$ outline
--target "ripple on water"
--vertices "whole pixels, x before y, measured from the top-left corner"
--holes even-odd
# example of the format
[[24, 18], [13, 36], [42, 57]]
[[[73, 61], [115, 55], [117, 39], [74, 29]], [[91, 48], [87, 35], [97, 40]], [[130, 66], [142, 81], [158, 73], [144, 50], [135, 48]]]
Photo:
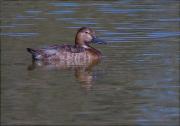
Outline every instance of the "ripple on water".
[[148, 34], [147, 36], [149, 36], [151, 38], [161, 38], [172, 37], [179, 36], [180, 34], [180, 32], [163, 32], [159, 31], [157, 32], [153, 32]]
[[154, 39], [161, 39], [175, 37], [180, 35], [180, 32], [168, 32], [158, 31], [152, 32], [151, 33], [151, 29], [149, 29], [150, 31], [144, 31], [143, 35], [141, 30], [141, 32], [125, 32], [121, 31], [123, 32], [116, 31], [118, 32], [106, 31], [102, 31], [101, 34], [102, 34], [101, 36], [106, 40], [109, 42], [116, 42], [131, 41], [133, 40], [135, 42], [138, 40], [142, 40], [149, 39], [147, 40]]
[[76, 12], [73, 10], [55, 10], [53, 11], [49, 11], [48, 14], [72, 14]]
[[26, 20], [30, 19], [41, 20], [46, 19], [48, 18], [42, 17], [37, 17], [37, 15], [24, 15], [18, 14], [18, 16], [17, 14], [15, 18], [12, 19], [19, 20], [28, 19]]
[[161, 18], [163, 19], [158, 19], [159, 21], [166, 22], [179, 22], [180, 20], [180, 18], [171, 19], [167, 19], [163, 18], [165, 19]]
[[119, 9], [111, 7], [103, 7], [98, 10], [104, 13], [115, 14], [128, 14], [128, 15], [142, 12], [162, 12], [167, 10], [163, 9]]
[[29, 14], [39, 14], [43, 12], [40, 10], [36, 10], [30, 9], [32, 10], [26, 10], [25, 12]]
[[[65, 125], [69, 122], [85, 122], [79, 124], [90, 124], [93, 122], [100, 124], [106, 124], [111, 122], [118, 125], [123, 125], [123, 122], [128, 125], [150, 125], [162, 123], [164, 125], [173, 125], [177, 123], [179, 115], [178, 98], [178, 63], [179, 59], [178, 52], [177, 41], [180, 34], [178, 27], [180, 19], [177, 14], [177, 0], [144, 1], [126, 0], [120, 0], [118, 1], [96, 1], [92, 2], [86, 1], [51, 1], [43, 2], [31, 1], [30, 3], [25, 1], [17, 2], [3, 2], [2, 17], [3, 22], [0, 27], [2, 30], [0, 34], [3, 42], [2, 47], [3, 68], [4, 72], [3, 77], [5, 90], [4, 94], [9, 94], [13, 91], [13, 97], [10, 95], [3, 97], [3, 104], [5, 112], [10, 114], [3, 114], [5, 123], [13, 124], [14, 122], [35, 124], [43, 121], [58, 123]], [[31, 57], [27, 57], [24, 48], [29, 47], [43, 45], [73, 40], [72, 34], [82, 26], [88, 26], [94, 29], [99, 37], [109, 43], [108, 45], [100, 45], [96, 48], [102, 51], [103, 55], [102, 62], [93, 68], [91, 72], [86, 74], [93, 78], [92, 89], [83, 95], [82, 91], [85, 83], [78, 81], [75, 76], [74, 70], [50, 70], [51, 65], [46, 72], [40, 68], [33, 71], [27, 71], [26, 67], [31, 63]], [[37, 101], [29, 105], [33, 106], [41, 102], [48, 103], [54, 100], [53, 104], [38, 104], [40, 109], [49, 111], [42, 114], [38, 109], [33, 109], [33, 114], [32, 116], [32, 109], [29, 109], [28, 99]], [[30, 92], [26, 95], [19, 97], [19, 93], [24, 94], [33, 89], [34, 93]], [[39, 89], [39, 84], [43, 84], [44, 88]], [[28, 115], [22, 118], [22, 112]], [[20, 72], [23, 76], [15, 76]], [[60, 101], [56, 99], [63, 97]], [[78, 103], [83, 103], [80, 107]], [[53, 105], [50, 109], [45, 109]], [[38, 42], [30, 41], [33, 39]], [[45, 93], [49, 96], [47, 99]], [[74, 104], [73, 108], [70, 106]], [[31, 117], [35, 115], [39, 116]], [[62, 117], [61, 119], [56, 117]]]
[[79, 3], [71, 2], [52, 2], [48, 4], [50, 5], [60, 7], [77, 7], [81, 5]]
[[0, 33], [1, 36], [5, 36], [16, 37], [25, 37], [36, 36], [40, 33], [33, 33], [35, 32], [30, 33], [29, 31], [29, 33], [25, 32], [27, 33], [23, 32], [19, 32], [18, 34], [18, 32], [14, 33], [16, 32], [12, 33], [14, 32], [10, 32], [8, 33]]
[[64, 21], [65, 21], [69, 23], [77, 24], [86, 25], [98, 24], [100, 23], [97, 23], [95, 18], [58, 18], [55, 20]]

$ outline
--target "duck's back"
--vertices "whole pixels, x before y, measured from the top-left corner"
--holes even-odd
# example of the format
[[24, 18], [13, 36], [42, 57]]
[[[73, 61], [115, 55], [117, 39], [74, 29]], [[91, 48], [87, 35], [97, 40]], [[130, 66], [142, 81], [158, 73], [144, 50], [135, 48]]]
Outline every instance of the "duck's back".
[[35, 49], [27, 48], [27, 51], [31, 53], [32, 54], [32, 58], [35, 60], [73, 60], [71, 59], [76, 60], [90, 59], [89, 58], [88, 53], [85, 48], [79, 46], [69, 45], [52, 45], [54, 46], [44, 47], [46, 48]]

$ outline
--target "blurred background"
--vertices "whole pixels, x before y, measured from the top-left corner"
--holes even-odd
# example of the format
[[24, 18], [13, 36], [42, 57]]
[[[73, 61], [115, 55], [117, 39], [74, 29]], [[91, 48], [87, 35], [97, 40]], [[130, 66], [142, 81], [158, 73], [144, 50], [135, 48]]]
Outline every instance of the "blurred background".
[[[1, 30], [0, 34], [1, 38], [1, 125], [8, 125], [21, 124], [30, 125], [37, 124], [46, 125], [134, 125], [143, 126], [148, 125], [179, 126], [179, 74], [179, 38], [180, 32], [179, 27], [180, 23], [179, 10], [180, 4], [178, 0], [114, 0], [104, 1], [82, 0], [72, 1], [68, 0], [64, 1], [53, 1], [49, 0], [43, 1], [39, 0], [37, 1], [29, 0], [13, 1], [10, 0], [6, 1], [1, 1], [1, 22], [0, 26]], [[91, 45], [102, 51], [103, 57], [102, 61], [88, 70], [83, 66], [76, 67], [72, 66], [57, 67], [51, 66], [46, 66], [38, 67], [32, 64], [30, 55], [26, 50], [27, 47], [41, 47], [53, 44], [73, 44], [77, 29], [83, 26], [87, 26], [93, 28], [98, 36], [106, 41], [108, 45]]]

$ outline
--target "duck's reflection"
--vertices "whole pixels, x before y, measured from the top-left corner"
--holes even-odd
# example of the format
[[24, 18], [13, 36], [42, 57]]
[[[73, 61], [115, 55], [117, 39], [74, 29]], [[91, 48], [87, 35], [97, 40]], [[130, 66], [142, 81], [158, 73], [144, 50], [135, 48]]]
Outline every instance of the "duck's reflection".
[[82, 88], [87, 89], [85, 90], [90, 90], [92, 86], [92, 83], [94, 78], [92, 72], [93, 67], [99, 63], [101, 61], [99, 60], [87, 61], [81, 62], [77, 62], [61, 61], [62, 62], [58, 61], [49, 62], [47, 61], [35, 61], [33, 60], [31, 65], [28, 66], [28, 70], [33, 70], [38, 68], [48, 70], [73, 70], [75, 78], [81, 83]]

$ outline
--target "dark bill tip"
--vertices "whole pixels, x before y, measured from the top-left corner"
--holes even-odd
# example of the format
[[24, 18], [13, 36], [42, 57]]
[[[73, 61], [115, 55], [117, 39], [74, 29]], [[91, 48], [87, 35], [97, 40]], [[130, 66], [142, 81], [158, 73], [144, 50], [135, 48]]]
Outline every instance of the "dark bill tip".
[[102, 44], [107, 44], [105, 41], [96, 37], [93, 37], [92, 41], [93, 43]]

